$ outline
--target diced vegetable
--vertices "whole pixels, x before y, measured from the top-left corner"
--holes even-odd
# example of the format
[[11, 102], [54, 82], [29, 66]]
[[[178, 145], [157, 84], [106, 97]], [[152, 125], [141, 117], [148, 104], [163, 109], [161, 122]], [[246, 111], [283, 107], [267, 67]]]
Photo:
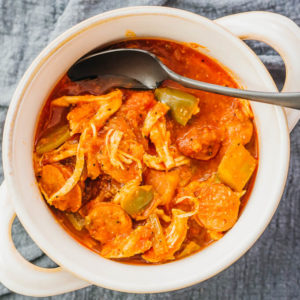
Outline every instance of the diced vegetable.
[[143, 185], [145, 186], [138, 186], [128, 196], [121, 200], [121, 206], [129, 215], [133, 216], [139, 213], [153, 200], [154, 196], [154, 194], [152, 186], [148, 185]]
[[73, 226], [77, 231], [81, 231], [85, 224], [85, 220], [80, 214], [76, 213], [67, 213], [65, 214], [68, 219]]
[[211, 230], [207, 230], [207, 232], [212, 240], [217, 240], [221, 239], [224, 235], [224, 233]]
[[69, 139], [70, 135], [69, 127], [68, 124], [63, 125], [59, 124], [51, 128], [47, 131], [45, 133], [40, 139], [37, 144], [36, 149], [37, 154], [41, 154], [40, 155], [55, 149], [60, 146], [67, 140]]
[[184, 126], [188, 122], [192, 115], [199, 111], [198, 106], [198, 99], [194, 96], [185, 92], [179, 90], [168, 88], [159, 88], [155, 90], [155, 96], [160, 102], [164, 103], [170, 107], [172, 118], [180, 124]]
[[193, 241], [192, 241], [188, 243], [182, 251], [177, 257], [178, 258], [182, 258], [187, 256], [198, 251], [201, 247], [196, 243]]
[[257, 163], [256, 158], [252, 157], [248, 150], [241, 144], [234, 144], [229, 147], [224, 156], [218, 168], [217, 176], [226, 184], [236, 191], [242, 191], [244, 187], [252, 175], [256, 167]]

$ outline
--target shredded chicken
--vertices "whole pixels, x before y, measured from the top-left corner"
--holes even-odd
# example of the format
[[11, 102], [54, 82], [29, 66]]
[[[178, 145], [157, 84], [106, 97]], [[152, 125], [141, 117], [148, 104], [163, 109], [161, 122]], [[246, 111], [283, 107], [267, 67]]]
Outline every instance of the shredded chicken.
[[143, 226], [139, 226], [135, 229], [128, 235], [124, 237], [123, 235], [118, 236], [113, 240], [109, 243], [105, 244], [102, 248], [101, 255], [107, 258], [124, 258], [133, 256], [137, 254], [143, 253], [152, 247], [152, 243], [151, 239], [152, 235], [152, 232], [149, 225], [145, 225]]
[[158, 216], [155, 214], [151, 214], [149, 217], [149, 221], [152, 227], [154, 234], [152, 244], [153, 242], [153, 246], [151, 250], [156, 257], [160, 257], [164, 255], [164, 254], [168, 252], [168, 246], [164, 233], [164, 231], [159, 220]]
[[50, 197], [49, 201], [51, 202], [56, 198], [60, 197], [66, 194], [76, 185], [79, 180], [83, 170], [84, 166], [85, 159], [84, 158], [84, 151], [82, 145], [85, 139], [86, 133], [86, 129], [81, 135], [79, 143], [77, 147], [76, 162], [74, 170], [72, 175], [68, 179], [62, 187], [55, 193]]
[[166, 121], [164, 117], [160, 117], [160, 119], [158, 120], [150, 127], [150, 125], [146, 127], [151, 129], [150, 132], [150, 138], [154, 145], [158, 156], [154, 156], [147, 153], [144, 154], [143, 159], [144, 163], [150, 168], [158, 170], [169, 170], [175, 167], [191, 163], [189, 159], [183, 156], [174, 157], [170, 148], [170, 132], [166, 128]]
[[49, 152], [44, 153], [42, 157], [42, 161], [45, 163], [50, 163], [57, 162], [64, 159], [74, 156], [76, 156], [78, 145], [78, 144], [76, 141], [75, 144], [72, 140], [72, 142], [65, 142], [62, 146], [57, 149], [53, 150]]
[[[149, 166], [152, 165], [155, 169], [159, 170], [170, 169], [175, 167], [175, 162], [173, 157], [169, 148], [170, 144], [170, 132], [166, 128], [166, 121], [164, 116], [169, 109], [169, 107], [162, 103], [158, 102], [148, 113], [144, 122], [142, 132], [145, 137], [149, 135], [151, 140], [155, 146], [158, 158], [151, 157], [147, 153], [144, 159], [145, 163]], [[162, 162], [164, 166], [161, 165]]]
[[[142, 176], [142, 161], [131, 155], [119, 149], [120, 144], [123, 136], [124, 134], [123, 132], [119, 130], [109, 129], [106, 135], [105, 139], [105, 143], [106, 151], [109, 157], [111, 165], [117, 168], [124, 170], [124, 164], [131, 164], [134, 162], [136, 163], [138, 170], [139, 177], [141, 180]], [[135, 143], [135, 140], [131, 142]]]
[[171, 222], [171, 220], [170, 216], [169, 216], [165, 213], [163, 209], [158, 209], [158, 207], [155, 211], [155, 212], [159, 218], [160, 218], [167, 223]]
[[188, 217], [184, 211], [177, 209], [172, 209], [172, 220], [168, 227], [163, 231], [159, 220], [157, 216], [149, 217], [154, 233], [153, 243], [153, 247], [142, 256], [146, 261], [151, 262], [157, 262], [171, 260], [175, 258], [174, 253], [179, 250], [184, 240], [185, 240], [188, 228], [187, 223]]
[[118, 159], [117, 154], [118, 148], [120, 143], [123, 136], [123, 132], [116, 130], [111, 129], [107, 132], [105, 141], [106, 149], [106, 150], [110, 159], [111, 164], [115, 167], [120, 167], [118, 168], [124, 169], [124, 167], [121, 161]]
[[120, 90], [117, 90], [110, 93], [103, 95], [98, 96], [92, 95], [69, 96], [63, 96], [52, 101], [51, 104], [55, 106], [67, 107], [71, 105], [74, 105], [80, 103], [102, 102], [109, 102], [112, 98], [117, 97], [119, 97], [121, 93], [122, 94]]
[[180, 215], [180, 217], [190, 217], [198, 213], [199, 209], [200, 206], [199, 201], [196, 197], [190, 196], [185, 196], [181, 197], [176, 200], [176, 204], [180, 203], [186, 200], [191, 201], [194, 207], [194, 210], [185, 214]]
[[166, 104], [159, 102], [157, 102], [155, 106], [150, 109], [146, 116], [142, 130], [142, 134], [146, 137], [149, 135], [151, 130], [154, 125], [160, 118], [166, 114], [169, 109], [169, 108]]
[[[147, 153], [145, 153], [143, 157], [143, 161], [146, 165], [148, 167], [159, 171], [168, 170], [162, 160], [162, 159], [156, 156], [151, 155]], [[184, 165], [190, 164], [190, 159], [184, 156], [179, 156], [174, 159], [174, 167], [178, 167]]]
[[151, 140], [154, 144], [158, 155], [164, 163], [166, 168], [166, 169], [170, 169], [174, 167], [175, 165], [174, 159], [171, 154], [169, 149], [170, 141], [170, 134], [171, 133], [166, 130], [166, 124], [165, 119], [157, 122], [152, 128], [150, 132], [150, 138]]
[[53, 101], [54, 105], [63, 104], [67, 104], [65, 103], [76, 105], [76, 107], [71, 110], [67, 116], [70, 125], [71, 135], [78, 133], [82, 133], [88, 126], [90, 129], [90, 136], [96, 137], [97, 133], [103, 126], [108, 119], [121, 107], [122, 103], [122, 92], [118, 90], [105, 95], [99, 96], [75, 96], [74, 95], [75, 99], [70, 99], [74, 96], [66, 96], [67, 98], [62, 97]]

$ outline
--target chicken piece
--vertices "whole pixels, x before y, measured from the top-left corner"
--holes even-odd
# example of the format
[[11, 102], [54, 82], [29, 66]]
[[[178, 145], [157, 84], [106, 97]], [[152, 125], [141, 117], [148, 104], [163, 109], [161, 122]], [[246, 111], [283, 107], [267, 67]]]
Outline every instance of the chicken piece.
[[156, 213], [159, 218], [160, 219], [161, 219], [166, 223], [170, 223], [171, 221], [171, 217], [165, 213], [164, 209], [158, 208], [156, 208], [154, 212]]
[[[126, 120], [132, 130], [133, 130], [136, 135], [137, 131], [141, 132], [141, 128], [143, 125], [145, 119], [148, 112], [157, 102], [152, 91], [137, 91], [131, 92], [127, 91], [127, 98], [122, 106], [118, 112], [118, 115], [122, 115]], [[126, 91], [125, 94], [126, 96]]]
[[133, 256], [137, 254], [143, 253], [151, 248], [152, 244], [152, 231], [149, 225], [145, 225], [136, 227], [128, 236], [120, 235], [118, 236], [110, 242], [106, 244], [102, 247], [101, 254], [103, 257], [110, 258], [125, 258]]
[[67, 193], [65, 195], [56, 197], [50, 201], [51, 196], [59, 190], [64, 185], [67, 180], [71, 175], [71, 171], [67, 168], [62, 165], [57, 164], [53, 165], [47, 165], [43, 166], [41, 174], [41, 178], [39, 182], [41, 189], [48, 203], [53, 206], [62, 211], [67, 211], [76, 212], [80, 208], [82, 199], [82, 194], [80, 186], [77, 184]]
[[84, 150], [82, 146], [83, 146], [87, 134], [87, 130], [86, 128], [82, 134], [81, 134], [79, 142], [77, 149], [75, 166], [72, 174], [66, 181], [64, 185], [56, 192], [50, 197], [49, 201], [51, 202], [56, 198], [60, 197], [66, 194], [73, 189], [80, 179], [82, 173], [84, 168], [85, 160]]
[[169, 108], [166, 104], [159, 102], [158, 102], [149, 110], [145, 119], [144, 124], [142, 130], [142, 132], [144, 136], [148, 136], [151, 130], [154, 125], [160, 118], [166, 114], [169, 109]]
[[[160, 157], [148, 154], [149, 153], [145, 153], [143, 157], [143, 161], [148, 168], [154, 169], [160, 171], [167, 171], [168, 169], [165, 165], [163, 161]], [[179, 156], [174, 159], [174, 167], [179, 167], [181, 166], [190, 164], [190, 159], [184, 156]]]
[[121, 91], [119, 90], [115, 90], [115, 91], [102, 95], [81, 95], [65, 96], [55, 99], [51, 102], [51, 105], [56, 106], [64, 107], [68, 107], [72, 105], [82, 104], [85, 103], [108, 102], [116, 97], [118, 97], [121, 95], [123, 95]]
[[117, 237], [119, 235], [126, 235], [130, 233], [132, 229], [132, 223], [130, 218], [126, 212], [118, 205], [112, 203], [104, 202], [99, 202], [95, 201], [94, 204], [89, 205], [89, 210], [88, 214], [86, 218], [86, 227], [92, 237], [102, 243], [106, 243]]
[[236, 223], [238, 216], [240, 204], [240, 199], [241, 193], [233, 192], [230, 188], [225, 185], [221, 183], [215, 183], [207, 181], [203, 182], [193, 181], [185, 188], [185, 192], [189, 192], [199, 200], [199, 207], [198, 212], [195, 216], [197, 222], [202, 226], [209, 230], [219, 232], [227, 231]]
[[145, 175], [145, 183], [153, 186], [154, 190], [158, 193], [160, 200], [159, 206], [160, 205], [168, 205], [173, 198], [177, 187], [179, 183], [179, 170], [177, 169], [167, 172], [161, 171], [157, 171], [152, 169], [148, 169], [147, 173]]
[[169, 250], [165, 235], [159, 219], [157, 215], [152, 213], [149, 217], [149, 222], [151, 225], [154, 234], [153, 236], [153, 240], [152, 245], [153, 243], [152, 249], [147, 253], [145, 255], [144, 259], [148, 260], [155, 257], [158, 259], [165, 256], [165, 255], [168, 251]]
[[124, 167], [122, 163], [118, 157], [118, 149], [122, 138], [124, 134], [123, 132], [119, 130], [109, 129], [106, 135], [105, 140], [106, 151], [109, 157], [110, 161], [111, 164], [115, 167], [119, 168], [124, 169]]
[[178, 197], [176, 198], [175, 203], [178, 204], [182, 203], [186, 203], [185, 205], [189, 206], [188, 207], [188, 212], [184, 215], [187, 216], [192, 216], [198, 213], [199, 209], [199, 202], [197, 198], [192, 196], [185, 196], [178, 198]]
[[174, 253], [179, 249], [182, 243], [185, 239], [188, 227], [187, 223], [188, 219], [187, 213], [186, 212], [179, 209], [172, 209], [172, 220], [170, 225], [166, 228], [165, 233], [166, 238], [169, 248]]
[[[92, 135], [95, 136], [97, 132], [112, 115], [119, 109], [122, 104], [122, 92], [118, 90], [108, 94], [100, 96], [74, 96], [75, 99], [79, 97], [87, 97], [92, 100], [88, 101], [84, 101], [84, 98], [80, 101], [76, 102], [77, 106], [71, 110], [67, 116], [67, 118], [69, 121], [71, 131], [71, 135], [83, 132], [87, 127], [91, 127]], [[57, 105], [58, 99], [51, 102]], [[72, 99], [72, 96], [68, 96], [69, 98]]]
[[[122, 105], [115, 115], [118, 119], [120, 118], [124, 120], [126, 124], [130, 129], [131, 132], [135, 135], [135, 139], [142, 145], [145, 150], [148, 150], [148, 139], [143, 136], [142, 131], [143, 124], [147, 114], [150, 109], [157, 103], [155, 99], [152, 91], [136, 91], [124, 90], [123, 104]], [[117, 127], [116, 129], [121, 129]]]
[[[142, 165], [140, 161], [136, 158], [132, 156], [136, 161], [132, 160], [128, 160], [130, 163], [125, 166], [124, 169], [116, 167], [113, 166], [106, 152], [101, 152], [103, 153], [98, 154], [98, 161], [101, 165], [102, 171], [107, 174], [111, 176], [112, 178], [121, 183], [125, 183], [128, 181], [135, 180], [133, 179], [141, 178]], [[140, 150], [139, 148], [138, 151]]]
[[90, 121], [97, 112], [101, 105], [99, 102], [94, 102], [90, 103], [87, 103], [79, 104], [74, 108], [71, 110], [67, 116], [70, 126], [72, 136], [73, 135], [77, 133], [81, 133], [88, 125]]
[[157, 155], [151, 155], [148, 153], [144, 153], [143, 160], [147, 167], [157, 170], [169, 170], [173, 168], [188, 164], [190, 163], [190, 160], [184, 156], [180, 155], [175, 145], [171, 145], [170, 133], [167, 129], [166, 119], [162, 116], [151, 128], [150, 133], [150, 138], [154, 145], [157, 153]]
[[186, 237], [187, 232], [188, 228], [187, 224], [188, 218], [186, 215], [186, 212], [178, 209], [172, 209], [172, 220], [169, 226], [165, 229], [164, 235], [167, 247], [166, 248], [164, 242], [161, 242], [161, 233], [158, 225], [153, 225], [154, 236], [153, 247], [142, 256], [146, 261], [151, 262], [160, 262], [175, 259], [174, 253], [179, 250]]
[[75, 156], [76, 156], [78, 144], [79, 143], [75, 140], [71, 140], [66, 142], [63, 145], [57, 149], [47, 152], [43, 154], [42, 161], [44, 164], [57, 162], [70, 157]]
[[200, 127], [192, 126], [186, 133], [182, 134], [177, 137], [176, 143], [180, 152], [189, 157], [201, 160], [208, 160], [214, 157], [218, 152], [220, 148], [221, 144], [221, 137], [218, 132], [216, 128], [210, 126], [206, 126]]
[[174, 159], [171, 154], [170, 151], [169, 147], [170, 143], [170, 132], [166, 130], [166, 122], [164, 118], [162, 118], [162, 119], [154, 124], [150, 132], [150, 138], [153, 143], [155, 146], [158, 156], [163, 162], [166, 168], [169, 169], [173, 168], [175, 165]]
[[[142, 159], [145, 151], [143, 145], [138, 142], [135, 135], [124, 118], [117, 116], [110, 120], [104, 130], [100, 134], [98, 140], [100, 141], [99, 144], [98, 156], [97, 158], [103, 172], [109, 175], [118, 182], [123, 183], [139, 178], [141, 181], [142, 169]], [[115, 139], [118, 135], [121, 139]], [[115, 135], [116, 132], [120, 134]]]

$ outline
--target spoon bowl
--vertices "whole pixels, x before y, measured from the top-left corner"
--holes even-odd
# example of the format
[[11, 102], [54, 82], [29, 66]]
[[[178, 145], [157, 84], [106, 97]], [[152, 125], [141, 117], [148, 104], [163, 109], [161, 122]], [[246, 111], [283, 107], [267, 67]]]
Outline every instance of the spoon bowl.
[[155, 55], [148, 51], [139, 49], [124, 49], [122, 48], [103, 51], [95, 53], [85, 56], [77, 61], [68, 71], [69, 78], [73, 81], [105, 76], [111, 79], [111, 87], [119, 87], [137, 89], [156, 89], [165, 79], [171, 79], [179, 83], [188, 88], [192, 88], [223, 95], [240, 98], [297, 109], [300, 109], [300, 92], [286, 93], [277, 93], [254, 91], [250, 91], [226, 87], [191, 79], [180, 75], [172, 71], [159, 60]]
[[71, 80], [75, 81], [90, 78], [101, 76], [123, 78], [123, 82], [118, 81], [119, 86], [123, 87], [127, 87], [129, 82], [132, 84], [131, 88], [138, 89], [155, 89], [164, 80], [168, 78], [168, 74], [163, 68], [167, 68], [155, 55], [147, 51], [139, 49], [116, 49], [112, 50], [109, 50], [89, 55], [82, 58], [78, 61], [69, 69], [68, 74]]

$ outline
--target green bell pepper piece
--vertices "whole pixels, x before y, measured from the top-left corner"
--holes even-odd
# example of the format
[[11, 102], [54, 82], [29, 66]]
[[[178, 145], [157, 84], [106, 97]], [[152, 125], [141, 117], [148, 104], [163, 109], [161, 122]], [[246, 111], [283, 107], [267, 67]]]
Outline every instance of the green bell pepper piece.
[[127, 197], [121, 202], [121, 206], [128, 214], [132, 216], [136, 215], [142, 211], [153, 199], [154, 197], [154, 193], [153, 189], [151, 185], [146, 185], [142, 186], [139, 186]]
[[70, 138], [70, 133], [68, 124], [62, 125], [59, 124], [51, 128], [45, 132], [45, 133], [40, 139], [37, 144], [36, 148], [36, 152], [40, 155], [55, 149], [61, 145], [67, 140]]
[[185, 126], [196, 110], [198, 105], [198, 99], [194, 96], [185, 92], [179, 90], [168, 88], [157, 88], [155, 91], [155, 96], [157, 100], [169, 106], [171, 112], [172, 118], [180, 124]]

